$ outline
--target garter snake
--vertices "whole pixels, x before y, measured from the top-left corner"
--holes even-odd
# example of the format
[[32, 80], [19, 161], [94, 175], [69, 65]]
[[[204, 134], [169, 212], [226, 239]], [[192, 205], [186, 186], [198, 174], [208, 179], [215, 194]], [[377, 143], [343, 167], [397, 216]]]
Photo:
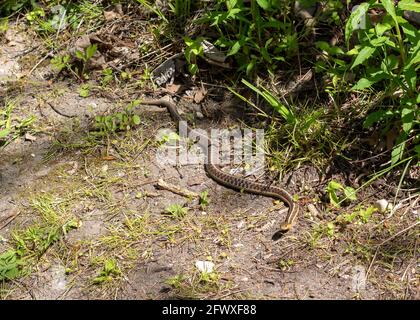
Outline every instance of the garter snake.
[[[186, 130], [187, 137], [191, 134], [200, 136], [198, 143], [206, 156], [204, 168], [209, 177], [216, 181], [218, 183], [226, 187], [249, 193], [261, 195], [282, 200], [288, 207], [288, 212], [285, 221], [280, 225], [279, 232], [284, 233], [290, 230], [297, 220], [300, 209], [298, 204], [294, 202], [292, 196], [284, 189], [280, 187], [268, 185], [252, 181], [229, 174], [225, 172], [217, 165], [213, 163], [212, 159], [211, 144], [211, 140], [205, 136], [196, 132], [187, 125]], [[172, 118], [178, 126], [181, 121], [185, 121], [180, 116], [174, 103], [165, 99], [142, 99], [140, 103], [147, 105], [153, 105], [161, 107], [166, 107]]]

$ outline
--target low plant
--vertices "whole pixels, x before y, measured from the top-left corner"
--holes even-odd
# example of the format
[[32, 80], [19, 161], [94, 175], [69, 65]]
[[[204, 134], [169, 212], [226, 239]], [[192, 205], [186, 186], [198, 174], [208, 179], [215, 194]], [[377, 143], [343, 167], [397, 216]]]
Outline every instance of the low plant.
[[326, 190], [328, 194], [330, 201], [334, 206], [339, 207], [342, 202], [346, 200], [357, 200], [356, 193], [355, 189], [351, 187], [341, 185], [341, 184], [333, 180], [328, 183]]
[[124, 131], [128, 130], [132, 127], [140, 124], [141, 120], [139, 115], [133, 113], [133, 109], [140, 104], [140, 101], [134, 100], [125, 107], [124, 111], [115, 113], [110, 115], [98, 116], [95, 117], [95, 128], [100, 135], [114, 133], [117, 131]]
[[178, 204], [171, 204], [164, 210], [173, 217], [177, 219], [181, 219], [186, 216], [187, 212], [188, 212], [188, 208], [186, 208]]
[[104, 263], [103, 267], [98, 276], [93, 279], [93, 284], [101, 284], [112, 281], [112, 280], [121, 275], [121, 271], [117, 264], [116, 260], [112, 259], [107, 259]]

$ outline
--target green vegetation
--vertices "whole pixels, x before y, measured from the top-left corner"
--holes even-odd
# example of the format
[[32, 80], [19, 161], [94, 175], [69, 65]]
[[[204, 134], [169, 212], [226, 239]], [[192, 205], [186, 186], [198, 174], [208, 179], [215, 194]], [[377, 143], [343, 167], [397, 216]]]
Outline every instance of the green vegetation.
[[[407, 18], [406, 11], [420, 12], [420, 4], [413, 0], [382, 0], [361, 2], [357, 7], [350, 1], [215, 0], [211, 1], [172, 0], [167, 1], [131, 0], [62, 1], [56, 0], [5, 0], [0, 3], [0, 41], [10, 41], [2, 36], [10, 29], [23, 30], [36, 37], [37, 47], [16, 53], [16, 60], [25, 72], [19, 80], [0, 79], [0, 153], [18, 139], [30, 144], [36, 140], [32, 135], [42, 133], [52, 139], [52, 146], [41, 165], [59, 157], [59, 169], [36, 179], [37, 188], [20, 189], [16, 207], [21, 208], [23, 219], [11, 217], [5, 241], [0, 236], [0, 298], [10, 295], [8, 288], [45, 265], [57, 262], [65, 267], [66, 277], [105, 297], [116, 298], [129, 270], [151, 261], [173, 265], [176, 273], [159, 274], [175, 295], [184, 298], [230, 298], [243, 281], [256, 281], [253, 269], [292, 272], [303, 264], [328, 266], [328, 277], [344, 272], [339, 268], [362, 264], [368, 270], [370, 283], [382, 292], [398, 292], [391, 297], [405, 298], [418, 277], [411, 273], [418, 251], [418, 187], [420, 159], [420, 96], [419, 92], [420, 36], [417, 24]], [[178, 194], [168, 199], [151, 187], [162, 170], [151, 165], [156, 146], [181, 139], [174, 131], [154, 141], [158, 130], [171, 122], [159, 112], [144, 116], [140, 96], [172, 95], [177, 102], [193, 101], [197, 106], [208, 99], [218, 105], [225, 93], [244, 102], [245, 110], [241, 125], [264, 129], [268, 177], [254, 176], [260, 181], [281, 180], [290, 173], [296, 173], [288, 181], [302, 210], [296, 230], [279, 239], [275, 249], [265, 243], [255, 259], [253, 242], [266, 239], [278, 214], [255, 202], [255, 206], [241, 207], [248, 199], [224, 206], [232, 194], [207, 185], [196, 203]], [[92, 103], [85, 118], [59, 114], [57, 123], [49, 118], [46, 101], [36, 89], [22, 103], [17, 97], [29, 87], [35, 74], [50, 85], [65, 83], [66, 89], [48, 90], [58, 100], [69, 92], [82, 104], [99, 97], [108, 103], [100, 113]], [[158, 87], [155, 70], [169, 61], [176, 70], [165, 85]], [[91, 219], [96, 224], [78, 239], [68, 239], [68, 233]], [[217, 271], [201, 271], [193, 264], [202, 257], [213, 262]], [[183, 116], [198, 128], [217, 119], [195, 119], [187, 107]], [[182, 188], [208, 184], [200, 180], [187, 179], [179, 172]], [[42, 118], [37, 119], [26, 111], [27, 103], [41, 111]], [[372, 203], [380, 197], [388, 203], [387, 210], [378, 210]], [[7, 161], [18, 164], [25, 156], [12, 154]], [[176, 182], [178, 173], [165, 171], [164, 177]], [[212, 116], [211, 106], [203, 104], [203, 117]], [[238, 124], [220, 121], [221, 126], [237, 128]], [[222, 105], [216, 115], [231, 113]], [[402, 210], [396, 206], [403, 193], [407, 198], [401, 201]], [[272, 255], [278, 258], [268, 267]], [[369, 185], [379, 182], [381, 189]], [[36, 74], [38, 68], [48, 72]]]

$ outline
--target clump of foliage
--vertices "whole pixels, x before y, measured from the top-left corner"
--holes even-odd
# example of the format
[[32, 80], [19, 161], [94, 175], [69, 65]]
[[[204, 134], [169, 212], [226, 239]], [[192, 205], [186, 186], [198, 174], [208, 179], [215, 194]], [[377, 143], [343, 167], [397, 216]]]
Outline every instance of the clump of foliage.
[[13, 111], [16, 106], [14, 102], [10, 101], [5, 106], [0, 108], [0, 147], [4, 147], [14, 140], [28, 131], [35, 120], [35, 116], [30, 116], [26, 118], [17, 118], [13, 116]]
[[[404, 154], [415, 152], [420, 159], [420, 95], [418, 91], [417, 75], [420, 61], [420, 31], [403, 18], [403, 10], [412, 10], [420, 12], [420, 5], [411, 0], [399, 1], [398, 6], [394, 7], [394, 2], [390, 0], [383, 0], [378, 3], [373, 1], [361, 4], [348, 19], [345, 30], [346, 42], [348, 46], [353, 32], [357, 35], [356, 43], [352, 49], [346, 53], [354, 58], [348, 70], [355, 73], [358, 81], [351, 89], [355, 91], [373, 90], [379, 92], [384, 105], [373, 107], [364, 122], [364, 127], [368, 128], [374, 125], [380, 125], [387, 131], [393, 127], [399, 127], [399, 134], [396, 140], [391, 156], [391, 164], [395, 164], [402, 159]], [[385, 11], [382, 20], [374, 24], [368, 19], [364, 20], [364, 26], [357, 28], [357, 21], [367, 16], [367, 11], [372, 8]]]

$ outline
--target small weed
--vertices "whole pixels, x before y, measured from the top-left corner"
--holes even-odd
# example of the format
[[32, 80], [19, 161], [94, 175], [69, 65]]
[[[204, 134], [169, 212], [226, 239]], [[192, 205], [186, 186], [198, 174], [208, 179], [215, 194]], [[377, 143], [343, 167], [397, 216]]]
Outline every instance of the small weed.
[[75, 53], [76, 57], [81, 61], [82, 65], [80, 72], [78, 72], [77, 67], [76, 69], [76, 73], [77, 73], [84, 78], [87, 79], [88, 77], [85, 73], [86, 67], [90, 59], [94, 56], [97, 51], [97, 44], [92, 44], [85, 48], [84, 51], [76, 50]]
[[176, 276], [168, 278], [165, 282], [166, 284], [171, 286], [172, 287], [176, 289], [180, 289], [182, 287], [183, 283], [186, 279], [184, 276], [185, 275], [176, 275]]
[[136, 100], [126, 106], [123, 112], [118, 112], [110, 115], [104, 116], [95, 116], [95, 129], [99, 131], [99, 135], [108, 135], [117, 131], [127, 131], [132, 127], [140, 124], [141, 120], [139, 116], [133, 113], [133, 109], [140, 104], [140, 101]]
[[172, 204], [165, 209], [165, 212], [169, 213], [172, 217], [177, 219], [181, 219], [185, 217], [188, 211], [188, 208], [186, 208], [178, 204]]
[[20, 277], [22, 270], [22, 266], [25, 264], [23, 260], [19, 258], [18, 254], [13, 250], [8, 250], [0, 255], [0, 282], [14, 279]]
[[102, 73], [101, 86], [104, 87], [108, 86], [112, 81], [114, 78], [113, 72], [111, 68], [107, 68], [102, 71]]
[[16, 119], [13, 115], [13, 111], [16, 106], [14, 102], [8, 102], [4, 107], [0, 108], [0, 147], [4, 147], [14, 140], [20, 136], [24, 135], [25, 132], [29, 131], [32, 125], [36, 119], [34, 116], [30, 116], [24, 119]]
[[[330, 201], [334, 206], [339, 207], [342, 202], [348, 199], [349, 200], [354, 201], [352, 200], [357, 200], [355, 188], [354, 190], [352, 187], [344, 187], [339, 183], [335, 181], [330, 181], [327, 186], [326, 191], [328, 193]], [[339, 196], [339, 192], [341, 192], [344, 194], [341, 196]]]
[[200, 207], [203, 211], [209, 203], [208, 196], [208, 192], [207, 190], [203, 190], [205, 191], [201, 192], [199, 199], [199, 200]]
[[100, 272], [98, 276], [93, 279], [93, 284], [101, 284], [112, 281], [113, 280], [121, 275], [121, 271], [117, 264], [117, 262], [113, 259], [109, 259], [104, 262], [104, 264], [103, 268]]

